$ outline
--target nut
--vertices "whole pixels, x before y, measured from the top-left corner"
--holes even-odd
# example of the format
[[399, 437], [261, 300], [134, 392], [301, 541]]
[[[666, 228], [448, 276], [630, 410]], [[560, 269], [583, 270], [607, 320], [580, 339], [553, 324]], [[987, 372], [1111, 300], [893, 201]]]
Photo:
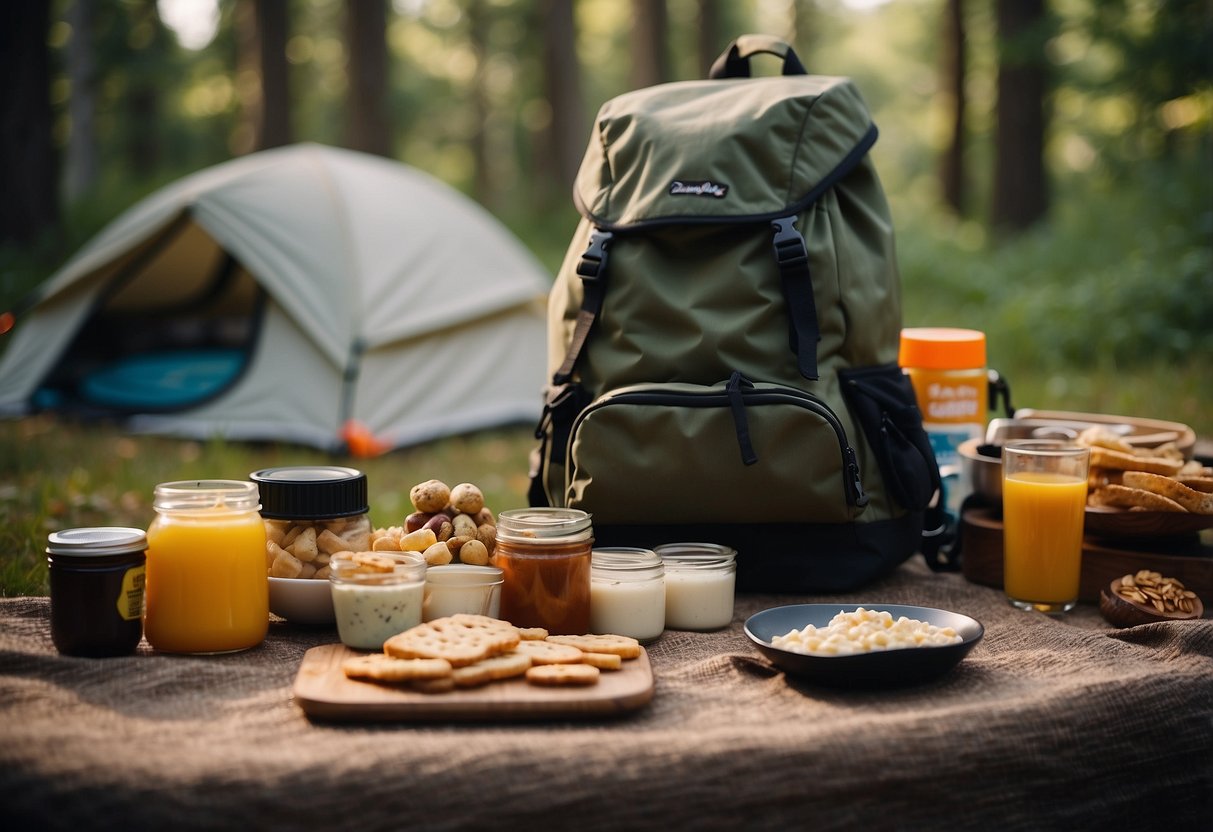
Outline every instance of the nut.
[[1203, 605], [1196, 593], [1187, 589], [1177, 578], [1165, 577], [1156, 571], [1142, 569], [1134, 573], [1125, 575], [1112, 581], [1108, 589], [1101, 592], [1100, 609], [1106, 620], [1117, 626], [1122, 627], [1158, 621], [1193, 619], [1203, 616]]

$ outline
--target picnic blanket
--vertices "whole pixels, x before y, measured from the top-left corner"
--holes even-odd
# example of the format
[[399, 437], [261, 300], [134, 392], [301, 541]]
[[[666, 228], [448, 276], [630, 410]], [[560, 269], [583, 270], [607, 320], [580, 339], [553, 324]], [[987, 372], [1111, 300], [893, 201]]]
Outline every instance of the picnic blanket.
[[[0, 599], [0, 819], [6, 828], [236, 828], [483, 829], [487, 828], [668, 829], [1039, 829], [1156, 828], [1187, 822], [1206, 829], [1213, 818], [1213, 621], [1170, 622], [1114, 631], [1087, 605], [1061, 620], [1010, 608], [997, 590], [969, 583], [958, 574], [934, 575], [917, 559], [874, 587], [840, 596], [738, 596], [733, 625], [715, 633], [667, 632], [648, 648], [657, 685], [654, 700], [637, 712], [617, 718], [513, 724], [328, 724], [311, 721], [291, 698], [292, 681], [307, 648], [336, 641], [335, 630], [274, 623], [262, 647], [214, 658], [156, 655], [144, 644], [135, 656], [102, 660], [61, 657], [50, 643], [47, 598]], [[829, 690], [788, 678], [759, 655], [742, 632], [745, 617], [769, 606], [807, 602], [918, 604], [966, 613], [985, 624], [985, 637], [951, 674], [921, 687], [871, 691]]]

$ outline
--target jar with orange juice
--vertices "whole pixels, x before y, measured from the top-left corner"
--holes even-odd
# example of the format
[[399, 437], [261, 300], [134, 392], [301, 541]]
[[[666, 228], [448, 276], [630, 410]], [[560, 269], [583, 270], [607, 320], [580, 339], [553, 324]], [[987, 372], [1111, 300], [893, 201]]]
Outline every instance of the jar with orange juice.
[[960, 445], [967, 440], [985, 436], [989, 390], [985, 334], [968, 328], [903, 328], [900, 338], [899, 364], [910, 379], [944, 483], [947, 508], [956, 515], [962, 499]]
[[154, 506], [157, 515], [147, 531], [146, 589], [145, 594], [144, 635], [155, 650], [178, 653], [223, 653], [247, 649], [262, 643], [269, 627], [268, 588], [265, 560], [266, 539], [256, 483], [224, 480], [166, 482], [155, 487]]

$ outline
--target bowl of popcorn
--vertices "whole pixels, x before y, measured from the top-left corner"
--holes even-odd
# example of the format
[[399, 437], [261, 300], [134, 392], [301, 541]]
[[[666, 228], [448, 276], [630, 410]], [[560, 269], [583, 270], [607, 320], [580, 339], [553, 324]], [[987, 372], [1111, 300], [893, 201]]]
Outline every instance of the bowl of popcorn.
[[984, 628], [977, 620], [962, 614], [933, 608], [893, 604], [802, 604], [770, 608], [748, 618], [744, 630], [761, 654], [787, 674], [819, 684], [837, 687], [899, 687], [937, 679], [953, 669], [984, 635]]

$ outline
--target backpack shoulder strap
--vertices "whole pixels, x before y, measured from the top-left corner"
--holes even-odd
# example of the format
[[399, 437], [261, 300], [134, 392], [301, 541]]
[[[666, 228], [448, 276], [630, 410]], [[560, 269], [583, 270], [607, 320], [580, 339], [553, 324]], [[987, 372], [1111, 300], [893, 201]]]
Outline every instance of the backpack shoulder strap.
[[605, 292], [606, 271], [609, 248], [614, 236], [612, 232], [596, 227], [591, 232], [589, 245], [577, 264], [576, 272], [583, 284], [583, 298], [575, 323], [574, 331], [569, 343], [564, 360], [553, 376], [553, 386], [559, 387], [571, 381], [574, 369], [591, 329], [601, 309]]

